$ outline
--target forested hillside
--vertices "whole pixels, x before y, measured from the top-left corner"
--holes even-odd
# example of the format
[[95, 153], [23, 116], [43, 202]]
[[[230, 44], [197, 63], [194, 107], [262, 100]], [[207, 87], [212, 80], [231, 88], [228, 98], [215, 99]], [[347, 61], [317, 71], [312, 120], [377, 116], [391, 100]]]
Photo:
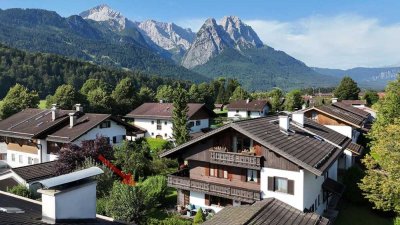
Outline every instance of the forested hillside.
[[226, 49], [219, 55], [213, 58], [206, 63], [202, 65], [195, 67], [194, 71], [213, 77], [221, 76], [235, 78], [248, 90], [265, 90], [277, 87], [287, 90], [298, 88], [303, 88], [312, 86], [317, 87], [325, 87], [334, 86], [338, 83], [339, 79], [335, 77], [326, 75], [321, 75], [305, 65], [305, 64], [281, 51], [277, 51], [270, 47], [264, 47], [260, 48], [252, 48], [240, 51], [233, 49]]
[[39, 53], [29, 53], [8, 47], [0, 44], [0, 99], [3, 98], [11, 86], [15, 85], [15, 83], [19, 83], [31, 90], [36, 90], [39, 94], [39, 98], [44, 99], [48, 94], [53, 94], [58, 87], [63, 84], [72, 84], [78, 91], [85, 81], [90, 78], [95, 78], [104, 80], [108, 85], [115, 86], [123, 77], [128, 77], [132, 78], [136, 87], [146, 86], [154, 90], [160, 85], [173, 83], [175, 80], [160, 77], [161, 76], [149, 76], [137, 71], [131, 71], [119, 69], [111, 69], [92, 64], [92, 63], [69, 59], [65, 57], [51, 54]]
[[140, 33], [133, 28], [128, 28], [120, 32], [110, 31], [105, 24], [93, 21], [87, 21], [79, 16], [72, 16], [64, 18], [54, 12], [36, 9], [14, 9], [0, 10], [0, 43], [20, 49], [37, 52], [53, 53], [94, 62], [101, 65], [126, 68], [145, 71], [150, 74], [156, 74], [177, 79], [183, 79], [197, 81], [207, 81], [205, 77], [173, 63], [172, 60], [165, 59], [155, 53], [148, 47]]

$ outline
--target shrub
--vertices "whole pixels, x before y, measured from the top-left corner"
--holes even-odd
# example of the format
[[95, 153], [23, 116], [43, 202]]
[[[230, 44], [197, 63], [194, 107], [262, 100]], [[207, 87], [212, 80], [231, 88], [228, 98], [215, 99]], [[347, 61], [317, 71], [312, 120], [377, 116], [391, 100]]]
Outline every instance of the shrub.
[[199, 208], [194, 218], [193, 223], [196, 224], [200, 224], [204, 222], [205, 220], [205, 216], [203, 212], [202, 208]]
[[168, 218], [161, 220], [153, 218], [148, 219], [146, 224], [149, 225], [192, 225], [192, 223], [190, 220], [182, 219], [178, 217], [171, 217], [173, 218]]
[[106, 198], [98, 198], [96, 204], [96, 213], [101, 215], [108, 216], [109, 216], [107, 212], [107, 202], [110, 201]]
[[394, 225], [400, 225], [400, 217], [396, 217], [395, 219], [394, 217], [393, 224]]
[[8, 189], [8, 193], [9, 192], [13, 194], [28, 198], [33, 198], [33, 194], [26, 186], [22, 185], [17, 185], [15, 186], [10, 189]]

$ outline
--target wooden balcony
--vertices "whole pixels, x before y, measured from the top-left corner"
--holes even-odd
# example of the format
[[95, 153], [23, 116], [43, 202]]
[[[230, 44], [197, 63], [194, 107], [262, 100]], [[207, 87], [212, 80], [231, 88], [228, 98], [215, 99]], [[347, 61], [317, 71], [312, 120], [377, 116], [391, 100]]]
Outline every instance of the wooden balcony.
[[196, 191], [216, 196], [237, 200], [245, 202], [251, 203], [255, 201], [261, 200], [261, 195], [260, 191], [253, 190], [236, 187], [229, 186], [197, 180], [186, 177], [180, 176], [180, 172], [168, 175], [168, 186], [180, 189], [192, 191]]
[[226, 165], [244, 168], [252, 169], [261, 170], [261, 160], [262, 156], [259, 156], [241, 153], [227, 152], [216, 150], [211, 149], [209, 150], [210, 154], [210, 162], [212, 163]]

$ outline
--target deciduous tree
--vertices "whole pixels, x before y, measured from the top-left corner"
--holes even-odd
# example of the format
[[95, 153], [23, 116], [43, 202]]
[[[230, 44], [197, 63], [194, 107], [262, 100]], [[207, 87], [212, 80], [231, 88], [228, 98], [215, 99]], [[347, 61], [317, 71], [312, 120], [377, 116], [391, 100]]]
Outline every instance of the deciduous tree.
[[19, 84], [17, 84], [11, 88], [10, 89], [7, 94], [3, 101], [2, 105], [0, 107], [0, 116], [3, 120], [4, 119], [24, 109], [29, 108], [37, 108], [39, 103], [39, 99], [38, 94], [34, 91], [28, 91], [28, 89], [23, 86]]
[[300, 90], [293, 90], [289, 92], [286, 95], [284, 104], [285, 110], [289, 111], [293, 111], [297, 109], [301, 109], [302, 106], [304, 102]]
[[70, 85], [62, 85], [57, 88], [57, 89], [53, 96], [48, 97], [46, 100], [46, 108], [50, 108], [52, 104], [57, 104], [59, 108], [64, 109], [68, 109], [68, 110], [72, 109], [74, 105], [78, 103], [82, 103], [82, 101], [83, 97], [77, 92], [76, 91], [74, 87]]
[[366, 94], [362, 97], [366, 100], [368, 106], [371, 106], [376, 103], [379, 99], [378, 93], [376, 91], [372, 90], [368, 90], [364, 93]]

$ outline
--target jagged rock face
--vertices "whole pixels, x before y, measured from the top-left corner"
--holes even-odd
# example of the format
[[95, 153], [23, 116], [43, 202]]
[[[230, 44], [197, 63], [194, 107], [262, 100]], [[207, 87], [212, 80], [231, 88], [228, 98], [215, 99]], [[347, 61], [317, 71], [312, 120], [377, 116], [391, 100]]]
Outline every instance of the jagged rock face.
[[249, 26], [243, 23], [238, 17], [234, 16], [225, 16], [220, 22], [221, 25], [225, 31], [229, 34], [230, 38], [234, 41], [236, 45], [235, 47], [240, 50], [241, 48], [262, 47], [263, 43], [253, 29]]
[[214, 19], [210, 18], [205, 22], [198, 32], [195, 40], [185, 55], [183, 60], [182, 65], [187, 68], [192, 68], [198, 65], [205, 64], [208, 60], [217, 55], [221, 52], [226, 48], [233, 47], [234, 43], [227, 33], [223, 30], [222, 26], [218, 25]]
[[178, 26], [173, 23], [167, 23], [159, 22], [152, 20], [146, 20], [148, 21], [140, 22], [138, 26], [143, 34], [149, 38], [153, 42], [160, 47], [166, 50], [181, 50], [185, 51], [189, 48], [195, 37], [195, 33], [194, 33], [189, 29], [185, 29]]
[[187, 68], [192, 68], [204, 64], [227, 48], [233, 48], [239, 50], [246, 48], [262, 47], [263, 43], [251, 27], [245, 24], [237, 17], [229, 16], [231, 17], [224, 17], [218, 25], [215, 20], [212, 18], [206, 20], [206, 21], [198, 32], [195, 40], [190, 48], [185, 55], [182, 61], [182, 65]]
[[110, 26], [115, 27], [119, 30], [121, 30], [125, 29], [128, 20], [119, 12], [112, 9], [107, 5], [100, 5], [98, 6], [83, 12], [79, 14], [82, 18], [86, 19], [90, 19], [92, 20], [101, 22], [102, 21], [108, 21], [110, 25]]

